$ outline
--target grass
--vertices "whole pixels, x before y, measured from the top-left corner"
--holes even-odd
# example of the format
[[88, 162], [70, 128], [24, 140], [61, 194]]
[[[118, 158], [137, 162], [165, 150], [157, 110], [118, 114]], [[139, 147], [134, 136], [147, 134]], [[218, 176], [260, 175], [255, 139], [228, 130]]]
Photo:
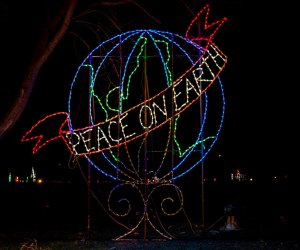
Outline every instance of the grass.
[[12, 232], [9, 234], [0, 234], [0, 249], [3, 250], [166, 250], [197, 250], [201, 249], [210, 250], [237, 250], [241, 249], [250, 250], [256, 249], [269, 250], [296, 250], [300, 249], [299, 241], [294, 238], [280, 238], [274, 237], [272, 238], [261, 235], [253, 234], [253, 232], [241, 231], [222, 233], [223, 232], [211, 231], [207, 232], [206, 236], [201, 236], [200, 230], [193, 235], [181, 231], [181, 234], [177, 234], [178, 236], [171, 240], [153, 238], [144, 240], [142, 235], [136, 235], [135, 239], [121, 240], [116, 241], [112, 239], [112, 232], [115, 236], [119, 236], [118, 231], [114, 231], [105, 229], [101, 231], [95, 231], [90, 239], [85, 238], [86, 234], [82, 232], [66, 232], [57, 230], [44, 232], [44, 234], [34, 235], [22, 232]]

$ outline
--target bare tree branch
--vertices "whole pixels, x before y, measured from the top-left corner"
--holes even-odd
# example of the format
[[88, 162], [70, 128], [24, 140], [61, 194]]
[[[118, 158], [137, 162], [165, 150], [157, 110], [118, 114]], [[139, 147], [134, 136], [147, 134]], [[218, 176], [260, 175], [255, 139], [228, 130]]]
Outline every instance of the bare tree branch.
[[[5, 134], [11, 130], [22, 114], [27, 104], [39, 73], [42, 67], [58, 44], [64, 36], [68, 30], [71, 22], [84, 24], [89, 27], [93, 34], [99, 39], [97, 32], [95, 30], [100, 30], [105, 33], [104, 29], [99, 23], [95, 24], [95, 28], [94, 31], [89, 21], [78, 20], [79, 16], [81, 18], [95, 13], [107, 18], [114, 27], [120, 30], [120, 28], [116, 22], [108, 15], [99, 9], [99, 7], [113, 7], [117, 5], [130, 4], [136, 6], [144, 12], [148, 16], [155, 21], [159, 23], [160, 22], [147, 12], [137, 1], [133, 0], [98, 1], [85, 6], [85, 8], [80, 10], [76, 16], [75, 13], [75, 8], [78, 6], [79, 0], [66, 0], [63, 6], [59, 7], [57, 13], [45, 24], [45, 28], [42, 32], [39, 41], [36, 46], [32, 59], [27, 68], [17, 96], [11, 104], [4, 116], [0, 118], [0, 141], [4, 136]], [[77, 35], [73, 31], [72, 34], [78, 38], [85, 46], [89, 47], [86, 41], [79, 35]]]
[[0, 121], [0, 141], [4, 136], [11, 128], [12, 128], [23, 112], [27, 104], [37, 77], [41, 68], [51, 54], [66, 32], [73, 16], [74, 11], [76, 6], [77, 6], [78, 0], [68, 0], [65, 4], [60, 10], [48, 24], [41, 36], [40, 42], [37, 45], [37, 47], [27, 70], [21, 87], [19, 91], [17, 96], [14, 101], [11, 105], [5, 116]]

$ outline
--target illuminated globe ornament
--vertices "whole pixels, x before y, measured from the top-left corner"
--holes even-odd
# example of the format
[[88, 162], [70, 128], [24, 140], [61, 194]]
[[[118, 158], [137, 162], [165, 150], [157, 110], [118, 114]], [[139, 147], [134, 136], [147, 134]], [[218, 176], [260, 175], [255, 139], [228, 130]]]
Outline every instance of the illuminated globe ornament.
[[[38, 139], [33, 152], [35, 153], [49, 142], [59, 138], [63, 139], [73, 155], [77, 157], [83, 157], [99, 172], [118, 183], [109, 193], [108, 208], [115, 216], [123, 217], [129, 214], [132, 208], [128, 199], [119, 199], [119, 203], [125, 202], [127, 209], [119, 213], [111, 206], [118, 191], [130, 187], [141, 198], [143, 209], [140, 217], [121, 238], [129, 235], [140, 226], [142, 221], [147, 221], [155, 231], [166, 238], [173, 238], [169, 234], [160, 230], [155, 226], [149, 213], [149, 199], [161, 188], [173, 190], [179, 202], [179, 208], [169, 211], [165, 206], [166, 202], [175, 202], [170, 198], [162, 199], [160, 208], [165, 215], [173, 215], [181, 211], [183, 201], [181, 192], [174, 182], [198, 165], [206, 156], [218, 138], [223, 120], [225, 103], [222, 86], [219, 75], [225, 65], [227, 58], [212, 41], [217, 30], [224, 22], [225, 18], [208, 25], [207, 20], [209, 9], [208, 4], [197, 15], [188, 28], [185, 36], [163, 31], [144, 29], [129, 31], [115, 36], [101, 43], [87, 56], [79, 67], [71, 84], [67, 111], [51, 115], [40, 121], [23, 137], [23, 141]], [[62, 119], [58, 135], [46, 140], [45, 135], [36, 134], [40, 125], [58, 117]], [[203, 17], [204, 23], [201, 27], [201, 33], [193, 36], [193, 32], [198, 30], [198, 23]], [[146, 193], [142, 192], [141, 187], [149, 188]]]

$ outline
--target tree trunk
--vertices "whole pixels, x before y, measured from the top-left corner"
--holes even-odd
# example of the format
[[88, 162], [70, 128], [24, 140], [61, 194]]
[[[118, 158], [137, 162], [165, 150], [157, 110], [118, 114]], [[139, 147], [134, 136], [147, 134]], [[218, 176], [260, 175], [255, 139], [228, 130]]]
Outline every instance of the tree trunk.
[[29, 65], [17, 97], [10, 107], [6, 114], [1, 118], [0, 123], [0, 140], [3, 139], [4, 135], [11, 130], [22, 114], [27, 104], [40, 70], [43, 65], [55, 48], [65, 34], [68, 28], [72, 18], [73, 14], [79, 0], [68, 0], [65, 4], [54, 17], [47, 23], [45, 28], [41, 36], [41, 40], [38, 44], [33, 56], [32, 61]]

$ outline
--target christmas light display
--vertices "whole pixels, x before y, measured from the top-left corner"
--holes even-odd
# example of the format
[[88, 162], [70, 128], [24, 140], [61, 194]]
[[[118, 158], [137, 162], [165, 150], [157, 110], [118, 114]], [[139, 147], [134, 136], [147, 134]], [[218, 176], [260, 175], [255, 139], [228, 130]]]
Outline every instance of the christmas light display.
[[[33, 154], [52, 141], [62, 139], [75, 157], [83, 157], [99, 172], [116, 182], [116, 186], [110, 191], [108, 199], [108, 210], [117, 217], [122, 218], [131, 215], [140, 200], [142, 209], [140, 213], [135, 212], [135, 220], [126, 233], [115, 239], [122, 239], [130, 235], [145, 223], [164, 238], [172, 239], [172, 235], [161, 226], [157, 217], [150, 213], [151, 209], [160, 209], [162, 215], [174, 216], [183, 209], [183, 196], [175, 181], [197, 166], [206, 156], [218, 138], [224, 116], [225, 102], [222, 84], [219, 75], [226, 63], [227, 58], [212, 41], [215, 34], [227, 18], [222, 19], [212, 23], [208, 23], [209, 6], [207, 4], [196, 16], [188, 28], [184, 37], [170, 32], [147, 29], [129, 31], [118, 35], [100, 44], [88, 55], [79, 67], [71, 84], [67, 112], [61, 112], [49, 115], [34, 125], [23, 137], [22, 141], [38, 140], [33, 148]], [[40, 132], [51, 122], [58, 125], [54, 135]], [[161, 201], [152, 205], [153, 197]], [[212, 100], [212, 105], [208, 106], [208, 100]]]

